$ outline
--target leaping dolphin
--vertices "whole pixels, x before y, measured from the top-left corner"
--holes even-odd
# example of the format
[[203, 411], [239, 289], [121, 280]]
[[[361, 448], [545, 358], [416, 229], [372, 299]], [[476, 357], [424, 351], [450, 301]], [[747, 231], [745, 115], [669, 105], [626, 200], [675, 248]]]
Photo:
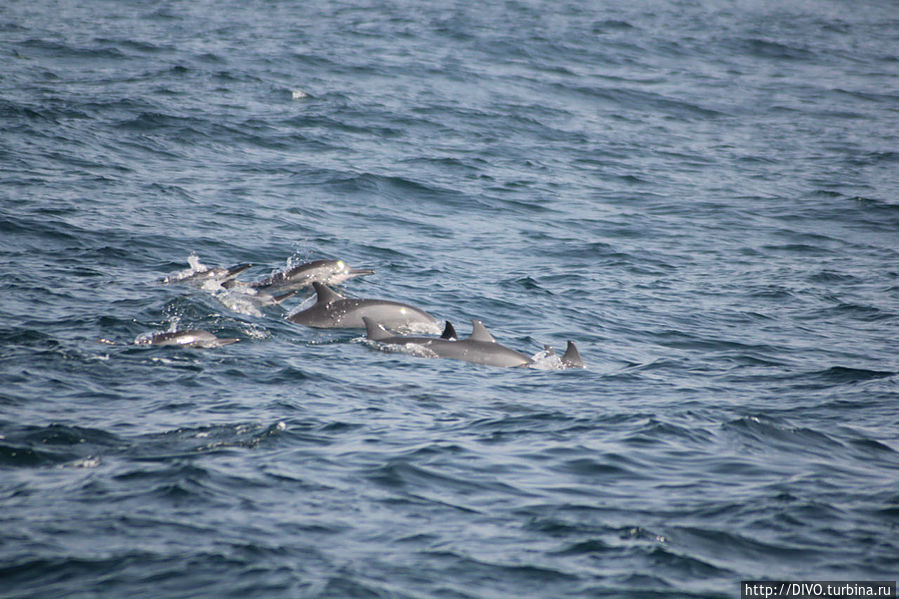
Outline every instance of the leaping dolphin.
[[409, 329], [438, 329], [437, 320], [430, 314], [407, 304], [384, 300], [346, 298], [318, 281], [312, 283], [317, 295], [317, 302], [311, 307], [288, 317], [291, 322], [318, 328], [365, 328], [364, 316], [392, 330]]
[[179, 331], [154, 334], [148, 337], [140, 338], [134, 343], [141, 344], [163, 346], [176, 346], [194, 348], [215, 348], [237, 342], [239, 338], [219, 338], [207, 331], [196, 329], [187, 329]]
[[530, 365], [534, 362], [530, 357], [498, 343], [480, 320], [472, 320], [472, 335], [464, 340], [453, 339], [455, 332], [449, 322], [442, 338], [408, 337], [392, 336], [371, 319], [363, 316], [366, 327], [368, 339], [389, 345], [418, 345], [428, 350], [438, 357], [458, 360], [487, 365], [505, 367], [517, 367]]
[[317, 260], [289, 268], [258, 281], [246, 283], [235, 281], [229, 281], [224, 287], [245, 286], [268, 291], [283, 291], [298, 290], [309, 286], [314, 282], [318, 282], [331, 285], [338, 285], [353, 277], [374, 274], [374, 269], [353, 268], [341, 260]]

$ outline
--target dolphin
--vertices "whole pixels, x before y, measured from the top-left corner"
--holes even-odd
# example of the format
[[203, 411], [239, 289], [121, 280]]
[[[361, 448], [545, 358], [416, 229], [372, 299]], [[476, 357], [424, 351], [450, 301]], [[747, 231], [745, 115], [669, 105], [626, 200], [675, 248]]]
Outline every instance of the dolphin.
[[425, 348], [440, 358], [454, 359], [486, 365], [505, 367], [514, 367], [527, 366], [533, 363], [533, 359], [519, 352], [498, 343], [480, 320], [472, 320], [472, 335], [464, 340], [455, 339], [455, 331], [449, 322], [441, 338], [392, 336], [366, 315], [363, 319], [366, 326], [368, 339], [388, 345], [416, 345]]
[[147, 337], [140, 338], [134, 343], [138, 344], [162, 346], [174, 346], [194, 348], [214, 348], [237, 342], [239, 338], [219, 338], [207, 331], [196, 329], [186, 329], [173, 332], [157, 333]]
[[[472, 320], [472, 335], [464, 340], [459, 340], [452, 324], [448, 320], [441, 338], [427, 337], [410, 337], [392, 336], [377, 323], [367, 317], [363, 317], [366, 327], [367, 339], [387, 345], [419, 346], [439, 358], [456, 359], [486, 365], [507, 367], [528, 366], [535, 363], [534, 359], [497, 343], [480, 320]], [[563, 368], [585, 368], [584, 363], [574, 343], [568, 340], [566, 351], [560, 359]], [[547, 355], [556, 356], [555, 352], [551, 347], [546, 346]]]
[[[585, 368], [585, 365], [579, 352], [575, 344], [570, 339], [567, 343], [566, 352], [559, 358], [561, 365], [565, 368]], [[550, 345], [545, 345], [544, 350], [547, 357], [553, 356], [558, 357], [554, 349]]]
[[341, 260], [317, 260], [289, 268], [257, 281], [246, 283], [235, 281], [229, 281], [223, 286], [227, 287], [245, 286], [257, 289], [283, 291], [298, 290], [309, 286], [315, 281], [331, 285], [338, 285], [353, 277], [374, 274], [374, 269], [365, 269], [353, 268]]
[[184, 274], [171, 275], [162, 279], [162, 282], [167, 284], [176, 283], [186, 283], [202, 285], [209, 281], [214, 281], [221, 285], [225, 285], [231, 281], [242, 272], [250, 268], [252, 264], [247, 263], [245, 264], [240, 264], [229, 267], [221, 267], [209, 268], [201, 267], [195, 270], [188, 271]]
[[430, 314], [412, 306], [397, 302], [375, 299], [364, 299], [346, 298], [331, 289], [326, 285], [315, 280], [312, 284], [317, 294], [317, 301], [313, 306], [286, 318], [292, 322], [316, 328], [366, 328], [362, 317], [367, 317], [391, 330], [425, 327], [430, 328], [438, 328], [437, 320]]

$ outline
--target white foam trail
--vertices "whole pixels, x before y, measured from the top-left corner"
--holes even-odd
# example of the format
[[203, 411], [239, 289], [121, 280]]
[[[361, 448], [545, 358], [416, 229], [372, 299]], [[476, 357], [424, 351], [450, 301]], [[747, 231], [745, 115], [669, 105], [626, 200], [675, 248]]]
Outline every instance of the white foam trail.
[[219, 285], [220, 290], [212, 293], [213, 297], [231, 311], [242, 314], [262, 318], [263, 314], [250, 295], [240, 292], [235, 292], [223, 288]]

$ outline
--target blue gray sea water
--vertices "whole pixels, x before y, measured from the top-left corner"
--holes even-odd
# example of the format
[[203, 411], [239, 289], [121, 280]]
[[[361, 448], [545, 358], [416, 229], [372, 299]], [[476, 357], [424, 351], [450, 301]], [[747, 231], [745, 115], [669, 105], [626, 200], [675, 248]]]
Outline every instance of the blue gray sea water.
[[[0, 10], [0, 597], [169, 597], [501, 598], [510, 597], [735, 597], [742, 579], [896, 579], [899, 568], [899, 12], [891, 0], [834, 1], [406, 2], [402, 0], [150, 2], [7, 0]], [[339, 258], [378, 272], [343, 284], [344, 294], [404, 300], [454, 322], [464, 336], [473, 317], [483, 320], [499, 341], [529, 355], [573, 339], [588, 365], [584, 370], [503, 369], [382, 351], [360, 341], [360, 331], [311, 330], [284, 320], [305, 298], [256, 310], [200, 288], [159, 282], [194, 265], [254, 264], [245, 281], [317, 258]], [[215, 350], [134, 346], [141, 335], [198, 327], [242, 341]]]

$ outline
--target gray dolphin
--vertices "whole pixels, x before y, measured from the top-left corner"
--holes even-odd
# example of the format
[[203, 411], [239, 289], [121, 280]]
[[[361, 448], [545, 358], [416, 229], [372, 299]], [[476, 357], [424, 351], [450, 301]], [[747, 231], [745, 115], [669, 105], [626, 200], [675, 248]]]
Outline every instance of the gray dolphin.
[[317, 260], [289, 268], [257, 281], [246, 283], [235, 281], [229, 281], [224, 287], [245, 286], [270, 291], [274, 290], [281, 291], [298, 290], [309, 286], [315, 281], [331, 285], [338, 285], [349, 279], [357, 276], [373, 274], [374, 269], [365, 269], [353, 268], [341, 260]]
[[242, 272], [250, 268], [253, 265], [248, 263], [225, 267], [205, 268], [182, 275], [171, 275], [162, 279], [162, 283], [186, 283], [202, 285], [208, 281], [214, 281], [222, 285], [224, 285], [231, 281]]
[[[447, 320], [443, 334], [440, 338], [428, 337], [410, 337], [392, 336], [379, 325], [367, 317], [363, 317], [366, 327], [368, 339], [387, 345], [414, 345], [422, 347], [439, 358], [456, 359], [480, 364], [505, 367], [527, 366], [535, 363], [533, 359], [521, 353], [497, 343], [480, 320], [472, 320], [473, 329], [470, 338], [459, 340], [451, 323]], [[574, 343], [568, 340], [566, 351], [560, 359], [563, 368], [585, 368], [584, 363]], [[546, 346], [547, 355], [556, 355], [553, 349]]]
[[316, 281], [312, 283], [317, 295], [317, 302], [311, 307], [288, 317], [291, 322], [318, 328], [366, 328], [362, 317], [367, 317], [389, 329], [394, 330], [423, 327], [434, 328], [438, 326], [437, 321], [433, 316], [415, 307], [402, 303], [384, 300], [347, 298], [339, 294], [320, 282]]
[[366, 327], [368, 339], [389, 345], [419, 345], [441, 358], [453, 359], [487, 365], [505, 367], [517, 367], [530, 365], [534, 362], [530, 357], [498, 343], [480, 320], [472, 320], [473, 331], [470, 337], [463, 340], [454, 339], [455, 332], [449, 322], [442, 338], [410, 337], [392, 336], [371, 319], [363, 316]]
[[194, 348], [214, 348], [237, 342], [239, 338], [219, 338], [207, 331], [196, 329], [187, 329], [179, 331], [154, 334], [148, 337], [138, 339], [135, 343], [140, 344], [162, 346], [176, 346]]

